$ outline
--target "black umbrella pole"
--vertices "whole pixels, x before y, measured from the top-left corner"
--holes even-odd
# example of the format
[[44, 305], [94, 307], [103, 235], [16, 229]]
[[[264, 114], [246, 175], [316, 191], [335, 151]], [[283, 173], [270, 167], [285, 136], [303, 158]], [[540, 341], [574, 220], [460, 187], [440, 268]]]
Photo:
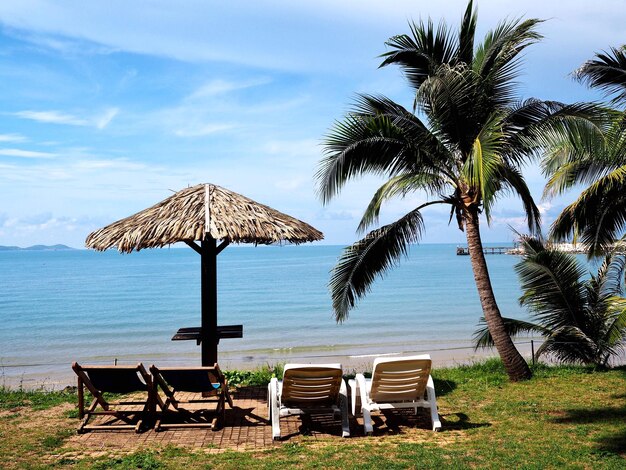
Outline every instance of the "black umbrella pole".
[[211, 366], [218, 362], [218, 345], [219, 339], [217, 335], [217, 255], [216, 240], [212, 238], [207, 238], [201, 242], [201, 305], [202, 315], [201, 334], [202, 338], [201, 349], [202, 366]]

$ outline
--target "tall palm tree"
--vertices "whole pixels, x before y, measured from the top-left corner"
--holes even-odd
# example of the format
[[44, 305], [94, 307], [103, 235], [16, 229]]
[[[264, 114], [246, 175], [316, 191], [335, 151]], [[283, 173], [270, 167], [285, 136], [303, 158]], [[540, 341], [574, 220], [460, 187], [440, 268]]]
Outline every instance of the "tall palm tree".
[[519, 168], [527, 158], [539, 150], [542, 137], [547, 129], [557, 130], [568, 122], [563, 117], [584, 113], [584, 106], [567, 106], [533, 99], [521, 102], [516, 98], [515, 82], [520, 64], [520, 52], [542, 38], [535, 28], [541, 21], [534, 19], [502, 22], [475, 47], [476, 14], [470, 0], [458, 32], [451, 31], [442, 21], [436, 29], [431, 21], [410, 24], [411, 34], [391, 37], [381, 66], [398, 64], [416, 93], [412, 112], [383, 96], [359, 95], [353, 107], [341, 121], [337, 122], [325, 140], [325, 154], [317, 174], [320, 197], [327, 204], [343, 187], [347, 181], [367, 173], [389, 178], [375, 193], [360, 222], [359, 229], [364, 231], [377, 223], [381, 205], [391, 198], [418, 192], [426, 195], [427, 200], [396, 221], [376, 229], [343, 251], [331, 275], [330, 285], [336, 321], [344, 321], [358, 299], [367, 293], [376, 277], [383, 274], [407, 254], [410, 244], [418, 242], [424, 229], [422, 210], [431, 205], [445, 204], [450, 206], [450, 220], [455, 218], [459, 228], [466, 234], [474, 276], [484, 315], [496, 346], [511, 380], [523, 380], [531, 377], [531, 371], [506, 331], [493, 291], [483, 251], [479, 223], [482, 212], [489, 222], [492, 207], [500, 194], [513, 192], [521, 198], [531, 232], [538, 228], [540, 215]]
[[[626, 337], [626, 301], [624, 287], [624, 275], [626, 267], [626, 257], [618, 255], [607, 255], [596, 274], [584, 280], [586, 270], [577, 260], [575, 256], [545, 245], [541, 239], [525, 238], [523, 242], [524, 250], [523, 258], [515, 267], [521, 282], [523, 294], [520, 298], [520, 304], [528, 308], [534, 321], [525, 321], [509, 318], [503, 319], [509, 333], [513, 336], [524, 333], [538, 333], [544, 337], [544, 342], [535, 355], [550, 354], [564, 362], [590, 364], [606, 368], [610, 358], [623, 350]], [[476, 347], [491, 346], [492, 340], [487, 328], [481, 328], [475, 334]]]
[[[554, 143], [551, 151], [544, 160], [543, 168], [549, 179], [544, 195], [550, 197], [561, 193], [578, 184], [589, 185], [574, 202], [566, 207], [552, 225], [551, 237], [556, 240], [576, 238], [589, 246], [589, 256], [597, 256], [611, 249], [616, 239], [621, 238], [626, 231], [626, 110], [620, 111], [606, 109], [606, 125], [582, 127], [572, 134]], [[575, 77], [590, 86], [604, 90], [613, 105], [626, 105], [626, 45], [619, 48], [613, 48], [607, 53], [597, 54], [595, 59], [588, 61], [574, 73]]]

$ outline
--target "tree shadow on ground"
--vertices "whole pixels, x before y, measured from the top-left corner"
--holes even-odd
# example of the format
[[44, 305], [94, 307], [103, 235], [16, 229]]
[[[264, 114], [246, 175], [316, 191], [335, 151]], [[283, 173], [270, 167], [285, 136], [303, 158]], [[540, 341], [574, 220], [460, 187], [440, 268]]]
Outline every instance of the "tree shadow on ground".
[[621, 406], [583, 409], [564, 410], [567, 415], [552, 419], [552, 422], [566, 424], [621, 424], [622, 428], [617, 432], [609, 434], [605, 433], [598, 436], [595, 440], [597, 442], [599, 451], [608, 452], [623, 456], [626, 456], [626, 430], [623, 426], [626, 421], [626, 405]]

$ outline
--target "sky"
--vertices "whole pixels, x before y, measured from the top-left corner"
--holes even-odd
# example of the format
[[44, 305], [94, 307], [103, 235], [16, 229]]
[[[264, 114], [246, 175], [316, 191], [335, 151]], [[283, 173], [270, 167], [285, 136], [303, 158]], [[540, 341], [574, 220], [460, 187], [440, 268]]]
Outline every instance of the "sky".
[[[371, 176], [349, 183], [338, 197], [324, 207], [317, 196], [314, 176], [322, 155], [322, 141], [334, 122], [342, 118], [358, 92], [384, 94], [410, 109], [413, 94], [397, 68], [378, 68], [388, 37], [409, 32], [409, 22], [429, 18], [457, 28], [466, 6], [466, 1], [281, 0], [222, 2], [204, 0], [82, 1], [19, 0], [0, 3], [0, 245], [66, 244], [81, 249], [89, 232], [141, 210], [190, 185], [208, 182], [223, 186], [310, 223], [324, 233], [326, 244], [350, 244], [362, 236], [355, 231], [362, 213], [381, 181]], [[519, 87], [520, 96], [571, 102], [597, 100], [602, 97], [573, 80], [570, 73], [597, 52], [626, 43], [626, 1], [481, 1], [477, 4], [479, 38], [505, 18], [545, 18], [539, 29], [545, 40], [527, 50]], [[495, 208], [491, 226], [482, 225], [485, 242], [509, 242], [515, 237], [510, 228], [524, 229], [521, 202], [504, 198]], [[448, 210], [434, 207], [424, 211], [426, 229], [422, 242], [462, 243], [465, 237], [454, 224], [448, 226]], [[523, 169], [547, 226], [576, 193], [548, 201], [540, 199], [545, 180], [536, 164]], [[389, 223], [426, 199], [416, 193], [383, 206], [380, 223]]]

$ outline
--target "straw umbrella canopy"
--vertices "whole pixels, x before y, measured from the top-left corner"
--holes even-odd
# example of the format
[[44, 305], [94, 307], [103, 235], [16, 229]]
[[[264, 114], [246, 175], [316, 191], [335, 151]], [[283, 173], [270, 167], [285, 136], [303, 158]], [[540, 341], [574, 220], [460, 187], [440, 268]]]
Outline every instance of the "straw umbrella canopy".
[[202, 365], [212, 365], [217, 362], [217, 346], [221, 337], [242, 337], [231, 330], [217, 327], [217, 255], [230, 243], [270, 244], [284, 242], [299, 244], [323, 239], [323, 234], [308, 224], [239, 194], [213, 184], [200, 184], [179, 191], [157, 204], [142, 211], [93, 232], [86, 238], [86, 247], [101, 251], [116, 247], [121, 252], [128, 253], [146, 248], [156, 248], [183, 241], [201, 255], [202, 327], [179, 330], [180, 336], [172, 339], [196, 339], [202, 346]]

